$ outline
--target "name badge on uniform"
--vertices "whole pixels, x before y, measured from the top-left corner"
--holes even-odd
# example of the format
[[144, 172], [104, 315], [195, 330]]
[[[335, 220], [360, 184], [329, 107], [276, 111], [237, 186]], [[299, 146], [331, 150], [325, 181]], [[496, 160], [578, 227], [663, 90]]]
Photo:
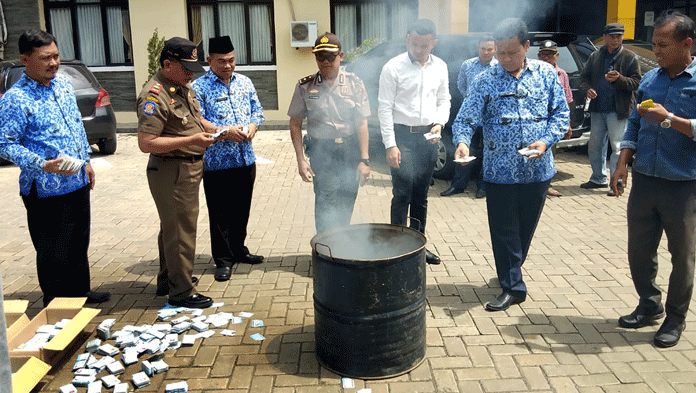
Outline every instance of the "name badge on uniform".
[[186, 125], [188, 124], [188, 120], [187, 116], [184, 116], [182, 120], [182, 125]]
[[216, 102], [220, 102], [225, 101], [229, 98], [226, 96], [222, 96], [224, 97], [220, 97], [216, 99]]
[[348, 96], [350, 94], [350, 90], [349, 86], [345, 85], [343, 86], [341, 86], [341, 95]]

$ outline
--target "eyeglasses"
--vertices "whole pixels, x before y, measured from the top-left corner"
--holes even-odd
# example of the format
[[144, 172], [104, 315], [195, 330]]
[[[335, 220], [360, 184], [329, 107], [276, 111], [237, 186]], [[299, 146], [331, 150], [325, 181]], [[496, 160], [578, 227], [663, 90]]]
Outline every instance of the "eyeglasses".
[[538, 58], [549, 58], [555, 56], [557, 52], [545, 51], [540, 51], [542, 52], [538, 52]]
[[330, 61], [328, 62], [333, 62], [338, 55], [338, 53], [324, 53], [318, 52], [320, 53], [315, 53], [315, 57], [318, 62], [322, 62], [326, 60]]

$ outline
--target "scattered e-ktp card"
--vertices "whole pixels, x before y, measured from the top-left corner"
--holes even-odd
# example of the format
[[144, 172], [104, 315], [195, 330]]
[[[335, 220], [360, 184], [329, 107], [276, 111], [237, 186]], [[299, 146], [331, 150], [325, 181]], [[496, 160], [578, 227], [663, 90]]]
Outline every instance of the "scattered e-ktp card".
[[249, 318], [253, 316], [255, 314], [251, 313], [245, 312], [241, 312], [237, 315], [240, 317], [245, 318]]
[[265, 340], [265, 337], [262, 335], [258, 333], [256, 333], [250, 336], [253, 340], [257, 341], [261, 341]]
[[372, 390], [369, 388], [365, 388], [358, 390], [357, 393], [372, 393]]
[[216, 302], [211, 305], [211, 308], [218, 308], [224, 306], [224, 302]]
[[234, 330], [225, 329], [220, 332], [221, 335], [233, 337], [236, 333], [236, 331]]
[[352, 378], [342, 378], [342, 385], [344, 389], [350, 389], [355, 388], [355, 384]]
[[263, 321], [262, 320], [258, 320], [254, 319], [256, 320], [252, 320], [251, 325], [251, 327], [263, 327], [264, 325]]

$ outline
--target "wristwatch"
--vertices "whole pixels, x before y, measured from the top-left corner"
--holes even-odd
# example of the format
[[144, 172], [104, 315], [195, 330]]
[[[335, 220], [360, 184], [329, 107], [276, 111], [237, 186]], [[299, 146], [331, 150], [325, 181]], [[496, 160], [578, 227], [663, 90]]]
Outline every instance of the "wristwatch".
[[359, 162], [361, 162], [368, 166], [370, 166], [370, 160], [368, 159], [360, 159]]
[[661, 127], [666, 129], [671, 127], [671, 121], [674, 115], [674, 114], [670, 112], [667, 116], [665, 120], [664, 120], [660, 123]]

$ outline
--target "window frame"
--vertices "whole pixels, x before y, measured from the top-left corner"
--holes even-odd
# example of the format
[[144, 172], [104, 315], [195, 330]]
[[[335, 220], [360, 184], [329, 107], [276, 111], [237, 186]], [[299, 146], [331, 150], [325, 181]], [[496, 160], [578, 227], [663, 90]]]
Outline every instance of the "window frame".
[[[44, 10], [44, 19], [47, 31], [52, 33], [53, 29], [51, 22], [50, 11], [53, 9], [70, 9], [71, 13], [72, 34], [75, 59], [82, 61], [82, 56], [78, 32], [77, 9], [79, 6], [90, 5], [98, 5], [100, 9], [105, 60], [104, 67], [117, 66], [134, 66], [133, 59], [130, 62], [116, 63], [111, 62], [111, 50], [109, 41], [108, 30], [107, 8], [118, 6], [128, 11], [128, 18], [130, 24], [130, 12], [128, 0], [92, 0], [87, 3], [83, 2], [79, 3], [74, 0], [63, 0], [57, 1], [43, 0]], [[131, 44], [133, 38], [131, 33]], [[131, 46], [131, 54], [133, 49]], [[102, 67], [98, 65], [96, 67]]]
[[[272, 65], [277, 65], [275, 34], [274, 0], [236, 0], [232, 1], [214, 0], [186, 0], [187, 24], [189, 35], [189, 40], [193, 40], [193, 33], [192, 6], [213, 6], [213, 15], [215, 36], [219, 36], [220, 32], [219, 9], [218, 5], [221, 3], [241, 3], [244, 7], [245, 30], [244, 34], [246, 42], [246, 58], [250, 60], [243, 64], [237, 63], [241, 66]], [[252, 61], [251, 29], [250, 28], [250, 14], [249, 7], [254, 5], [264, 5], [268, 7], [269, 13], [269, 17], [270, 35], [272, 39], [271, 46], [271, 61]], [[199, 61], [204, 64], [208, 64], [207, 59], [208, 53], [199, 53]]]

